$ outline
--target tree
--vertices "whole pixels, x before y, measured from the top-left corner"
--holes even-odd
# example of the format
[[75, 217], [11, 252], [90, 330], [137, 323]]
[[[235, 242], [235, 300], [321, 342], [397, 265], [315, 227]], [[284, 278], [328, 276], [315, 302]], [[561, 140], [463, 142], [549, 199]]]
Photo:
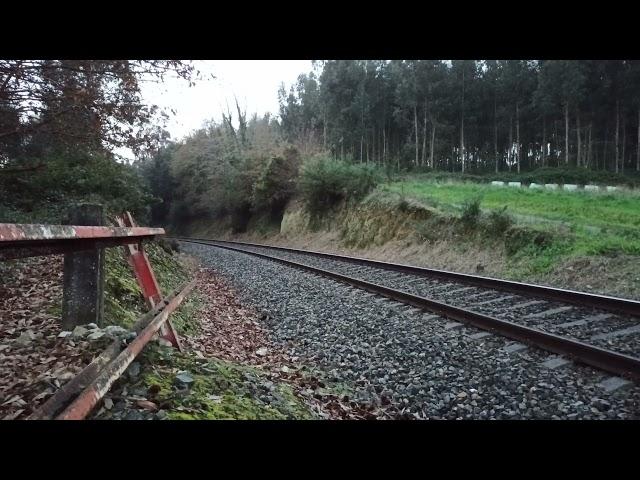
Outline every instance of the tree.
[[139, 152], [153, 143], [161, 131], [159, 124], [163, 114], [154, 106], [145, 104], [141, 97], [140, 86], [143, 81], [162, 80], [166, 75], [174, 74], [190, 82], [194, 71], [193, 65], [181, 61], [105, 60], [0, 60], [0, 111], [17, 113], [19, 122], [12, 121], [0, 123], [0, 146], [6, 145], [7, 139], [27, 139], [36, 134], [48, 142], [54, 142], [59, 146], [85, 145], [96, 148], [112, 149], [118, 147], [127, 147]]
[[[540, 70], [539, 97], [544, 97], [545, 104], [554, 104], [559, 105], [563, 108], [565, 123], [565, 146], [564, 150], [565, 164], [569, 165], [569, 117], [571, 108], [575, 108], [577, 118], [579, 118], [580, 105], [584, 98], [585, 75], [584, 64], [577, 61], [563, 60], [548, 60], [543, 63]], [[576, 164], [579, 163], [580, 144], [579, 129], [577, 129], [578, 133]]]

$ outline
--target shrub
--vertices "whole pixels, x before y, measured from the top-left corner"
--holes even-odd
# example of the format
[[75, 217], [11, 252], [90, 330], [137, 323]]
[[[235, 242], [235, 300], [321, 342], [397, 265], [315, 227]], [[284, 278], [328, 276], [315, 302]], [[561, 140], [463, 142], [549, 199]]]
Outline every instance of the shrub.
[[107, 215], [120, 213], [125, 210], [131, 211], [137, 221], [143, 224], [148, 222], [149, 206], [153, 198], [138, 171], [130, 165], [118, 162], [107, 156], [86, 154], [50, 156], [41, 160], [46, 165], [43, 169], [32, 172], [0, 175], [0, 189], [3, 193], [0, 221], [8, 222], [43, 223], [61, 223], [66, 215], [69, 206], [80, 201], [104, 204]]
[[554, 235], [550, 232], [548, 232], [523, 228], [510, 228], [505, 236], [505, 246], [507, 254], [512, 255], [527, 248], [536, 250], [537, 251], [542, 251], [552, 246], [555, 240]]
[[513, 223], [513, 219], [506, 212], [508, 206], [504, 206], [501, 210], [495, 210], [490, 213], [488, 217], [487, 226], [488, 232], [492, 235], [501, 235], [505, 233]]
[[292, 147], [284, 151], [283, 155], [279, 156], [273, 156], [266, 162], [253, 186], [253, 194], [252, 203], [256, 211], [264, 210], [268, 210], [273, 214], [280, 214], [283, 210], [290, 198], [294, 195], [296, 188], [296, 181], [300, 164], [300, 157], [298, 151]]
[[461, 224], [467, 229], [472, 229], [476, 228], [479, 222], [481, 211], [480, 206], [481, 202], [481, 198], [475, 198], [466, 201], [462, 208], [462, 212], [460, 220]]
[[376, 169], [367, 165], [359, 164], [351, 164], [341, 161], [332, 160], [324, 158], [317, 158], [311, 160], [304, 165], [301, 173], [299, 186], [301, 195], [307, 209], [312, 215], [320, 215], [330, 209], [343, 200], [357, 200], [362, 198], [372, 190], [380, 182], [380, 177]]

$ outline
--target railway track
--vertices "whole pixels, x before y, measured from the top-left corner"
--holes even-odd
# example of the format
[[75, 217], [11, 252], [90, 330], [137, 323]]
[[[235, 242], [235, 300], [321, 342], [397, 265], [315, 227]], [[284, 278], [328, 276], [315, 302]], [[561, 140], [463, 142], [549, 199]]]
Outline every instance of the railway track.
[[[327, 277], [417, 308], [435, 313], [451, 320], [444, 328], [451, 329], [467, 324], [481, 329], [470, 338], [479, 340], [494, 332], [516, 341], [504, 348], [514, 352], [531, 345], [558, 354], [547, 362], [549, 368], [558, 368], [572, 361], [580, 362], [631, 380], [640, 381], [640, 302], [632, 300], [431, 269], [332, 254], [265, 245], [194, 238], [175, 238], [179, 240], [218, 247], [264, 258]], [[622, 379], [613, 377], [602, 386], [607, 389], [616, 388], [626, 382]]]

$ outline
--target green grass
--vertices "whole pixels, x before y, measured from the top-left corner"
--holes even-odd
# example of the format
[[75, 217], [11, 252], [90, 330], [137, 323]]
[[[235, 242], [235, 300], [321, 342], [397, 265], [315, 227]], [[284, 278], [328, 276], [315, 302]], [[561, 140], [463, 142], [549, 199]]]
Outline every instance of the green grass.
[[422, 200], [432, 205], [444, 207], [458, 207], [471, 198], [482, 197], [482, 209], [500, 209], [506, 205], [512, 214], [532, 216], [547, 220], [564, 222], [577, 226], [595, 226], [604, 228], [633, 229], [640, 229], [640, 195], [635, 193], [603, 193], [552, 191], [507, 187], [495, 187], [486, 185], [462, 183], [440, 184], [416, 180], [394, 183], [384, 186], [389, 190]]
[[[456, 182], [438, 183], [421, 178], [389, 183], [381, 186], [375, 194], [382, 198], [395, 195], [403, 202], [417, 202], [439, 212], [442, 217], [462, 216], [466, 204], [475, 199], [480, 199], [485, 225], [487, 219], [506, 208], [506, 212], [516, 223], [518, 235], [509, 235], [509, 231], [501, 233], [495, 232], [494, 236], [503, 240], [513, 268], [512, 274], [522, 277], [550, 271], [559, 259], [580, 256], [611, 255], [621, 254], [640, 255], [640, 193], [632, 191], [622, 191], [613, 193], [552, 191]], [[529, 241], [534, 232], [543, 232], [550, 239], [542, 244]], [[463, 241], [478, 241], [478, 237], [470, 234]]]
[[640, 254], [640, 195], [634, 192], [604, 193], [549, 191], [459, 183], [444, 184], [416, 181], [395, 182], [383, 187], [389, 191], [399, 193], [406, 197], [416, 199], [447, 213], [460, 212], [464, 203], [474, 198], [482, 198], [481, 206], [484, 211], [499, 211], [506, 206], [508, 213], [515, 217], [518, 223], [550, 231], [562, 231], [575, 237], [574, 253], [588, 255], [612, 253], [618, 252], [632, 254]]

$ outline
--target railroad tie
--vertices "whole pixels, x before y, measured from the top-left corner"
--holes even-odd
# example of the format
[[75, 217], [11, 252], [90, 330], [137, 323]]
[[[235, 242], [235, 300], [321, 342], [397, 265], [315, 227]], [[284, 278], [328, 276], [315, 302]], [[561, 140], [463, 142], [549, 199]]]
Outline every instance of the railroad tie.
[[506, 295], [508, 296], [503, 296], [498, 298], [484, 301], [477, 303], [470, 304], [476, 307], [500, 302], [511, 299], [514, 297], [511, 295]]
[[513, 305], [508, 307], [510, 310], [514, 310], [524, 308], [535, 305], [539, 304], [543, 304], [547, 302], [543, 300], [532, 300], [534, 301], [529, 301], [518, 304]]
[[445, 330], [449, 330], [461, 327], [462, 325], [463, 327], [463, 323], [457, 322], [449, 322], [444, 325]]
[[581, 326], [591, 322], [600, 321], [610, 318], [614, 315], [609, 313], [601, 314], [595, 315], [579, 320], [567, 322], [557, 325], [558, 328], [567, 328], [575, 326]]
[[574, 308], [573, 306], [566, 306], [560, 307], [554, 309], [546, 310], [542, 312], [534, 313], [527, 315], [523, 317], [525, 319], [542, 318], [559, 313], [565, 312]]
[[446, 293], [450, 295], [460, 293], [467, 291], [476, 289], [478, 287], [465, 287], [463, 288], [456, 289], [448, 292]]
[[470, 300], [479, 297], [496, 293], [493, 291], [489, 290], [487, 291], [465, 297], [465, 300]]
[[475, 340], [481, 339], [492, 335], [492, 333], [490, 332], [483, 331], [469, 336], [470, 339]]
[[608, 393], [623, 387], [630, 385], [632, 382], [620, 377], [614, 376], [606, 379], [599, 383], [598, 386], [604, 389]]
[[509, 345], [508, 345], [502, 349], [505, 353], [514, 353], [516, 352], [527, 348], [527, 345], [520, 343], [513, 343]]
[[623, 329], [611, 332], [594, 335], [589, 339], [593, 340], [599, 340], [608, 339], [620, 336], [624, 336], [634, 334], [640, 332], [640, 325], [637, 325]]
[[442, 285], [437, 285], [431, 288], [432, 292], [430, 293], [436, 293], [442, 290], [445, 291], [453, 286], [456, 286], [456, 284], [451, 283], [447, 283]]
[[405, 305], [405, 306], [399, 308], [400, 311], [406, 314], [413, 316], [415, 316], [423, 313], [424, 312], [420, 309], [409, 305]]
[[551, 358], [541, 364], [541, 366], [551, 369], [555, 369], [568, 364], [572, 362], [571, 361], [567, 359], [560, 356], [556, 356], [556, 357]]

